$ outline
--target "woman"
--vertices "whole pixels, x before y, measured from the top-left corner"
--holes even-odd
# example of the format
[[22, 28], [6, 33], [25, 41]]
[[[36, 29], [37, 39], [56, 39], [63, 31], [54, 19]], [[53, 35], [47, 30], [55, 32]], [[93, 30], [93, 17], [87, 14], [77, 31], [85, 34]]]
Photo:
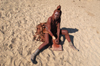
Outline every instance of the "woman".
[[[40, 45], [36, 51], [32, 54], [31, 59], [32, 60], [34, 60], [34, 58], [41, 49], [48, 44], [49, 44], [49, 34], [51, 36], [53, 41], [55, 41], [55, 43], [59, 44], [59, 36], [60, 34], [65, 35], [65, 37], [68, 41], [70, 46], [74, 49], [75, 49], [75, 48], [72, 43], [71, 41], [67, 30], [60, 30], [60, 26], [61, 16], [61, 8], [60, 4], [54, 12], [53, 15], [48, 18], [46, 28], [48, 32], [49, 33], [45, 33], [44, 37], [45, 35], [45, 42]], [[57, 36], [57, 37], [56, 38], [56, 36]]]

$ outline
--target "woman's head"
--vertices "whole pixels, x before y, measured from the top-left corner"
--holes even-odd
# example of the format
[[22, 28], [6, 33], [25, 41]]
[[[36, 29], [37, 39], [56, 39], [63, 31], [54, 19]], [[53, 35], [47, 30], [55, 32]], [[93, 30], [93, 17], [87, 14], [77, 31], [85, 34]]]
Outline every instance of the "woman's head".
[[61, 6], [60, 5], [56, 7], [58, 8], [55, 10], [54, 11], [53, 15], [52, 15], [54, 19], [55, 20], [59, 19], [61, 15]]

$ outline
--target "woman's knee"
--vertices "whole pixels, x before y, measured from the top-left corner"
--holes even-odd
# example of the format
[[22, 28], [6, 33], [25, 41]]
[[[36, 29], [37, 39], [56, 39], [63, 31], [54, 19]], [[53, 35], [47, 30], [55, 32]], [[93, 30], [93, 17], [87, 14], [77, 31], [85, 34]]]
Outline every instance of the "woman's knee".
[[65, 32], [66, 33], [68, 34], [68, 31], [66, 29]]
[[66, 30], [62, 30], [62, 34], [65, 34], [63, 35], [68, 34], [68, 31]]
[[49, 41], [48, 41], [43, 42], [47, 45], [48, 43], [49, 45]]

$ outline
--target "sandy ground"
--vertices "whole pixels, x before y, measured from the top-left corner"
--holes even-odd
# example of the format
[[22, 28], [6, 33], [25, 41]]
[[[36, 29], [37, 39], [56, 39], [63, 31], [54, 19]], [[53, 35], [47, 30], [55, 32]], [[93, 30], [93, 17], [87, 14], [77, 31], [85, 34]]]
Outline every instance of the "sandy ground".
[[[0, 66], [100, 66], [100, 24], [100, 0], [0, 0]], [[66, 29], [68, 30], [72, 41], [77, 49], [79, 49], [79, 52], [72, 50], [73, 49], [68, 46], [68, 41], [66, 40], [64, 41], [63, 46], [63, 51], [52, 51], [52, 49], [51, 48], [47, 48], [37, 55], [36, 60], [36, 62], [38, 63], [34, 64], [30, 61], [30, 56], [38, 47], [43, 42], [35, 41], [34, 42], [33, 37], [36, 27], [36, 25], [40, 23], [41, 22], [46, 22], [49, 16], [51, 16], [54, 10], [59, 4], [61, 5], [62, 9], [61, 24], [61, 28]], [[63, 40], [63, 37], [60, 38]]]

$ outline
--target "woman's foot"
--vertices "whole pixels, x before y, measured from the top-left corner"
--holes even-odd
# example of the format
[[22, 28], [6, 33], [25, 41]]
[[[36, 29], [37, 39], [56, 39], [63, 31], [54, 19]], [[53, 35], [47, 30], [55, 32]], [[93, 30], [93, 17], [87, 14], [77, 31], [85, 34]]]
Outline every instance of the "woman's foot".
[[69, 42], [69, 46], [74, 50], [80, 51], [78, 49], [76, 48], [75, 47], [72, 43], [73, 42]]
[[31, 56], [31, 60], [33, 61], [35, 57], [35, 56], [34, 52]]
[[31, 56], [31, 60], [34, 60], [36, 55], [38, 54], [39, 50], [38, 48]]

